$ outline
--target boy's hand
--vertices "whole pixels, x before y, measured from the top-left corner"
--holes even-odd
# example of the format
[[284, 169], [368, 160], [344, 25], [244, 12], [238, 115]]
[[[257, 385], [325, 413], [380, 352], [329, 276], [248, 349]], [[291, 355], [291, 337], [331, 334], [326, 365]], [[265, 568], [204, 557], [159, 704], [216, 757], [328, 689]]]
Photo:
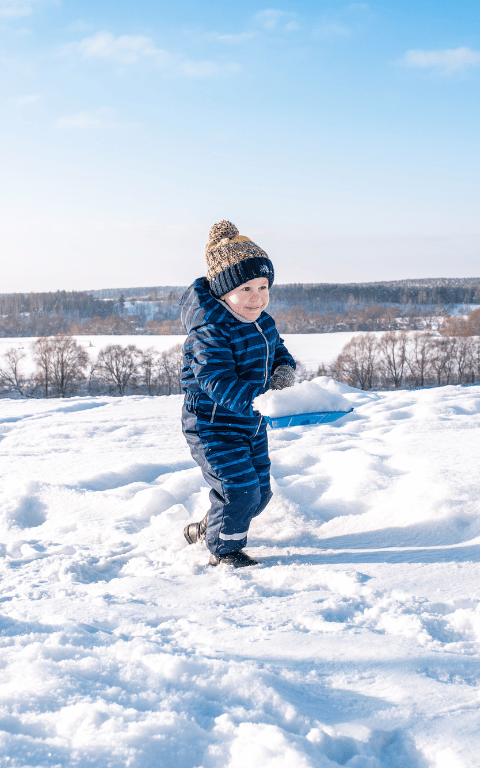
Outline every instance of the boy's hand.
[[272, 375], [270, 382], [269, 389], [278, 390], [293, 386], [295, 382], [295, 372], [289, 365], [281, 365], [277, 367]]

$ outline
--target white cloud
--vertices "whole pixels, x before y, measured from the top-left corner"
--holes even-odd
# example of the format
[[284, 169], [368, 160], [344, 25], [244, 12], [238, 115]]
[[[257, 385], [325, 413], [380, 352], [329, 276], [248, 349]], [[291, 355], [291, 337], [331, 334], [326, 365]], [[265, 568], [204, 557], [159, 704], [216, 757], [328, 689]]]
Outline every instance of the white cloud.
[[194, 77], [203, 77], [217, 74], [218, 69], [216, 64], [210, 61], [196, 62], [184, 61], [180, 66], [180, 70], [186, 75]]
[[442, 70], [447, 73], [458, 71], [466, 67], [480, 65], [480, 52], [472, 50], [466, 47], [460, 47], [456, 49], [448, 49], [435, 51], [413, 50], [407, 51], [402, 63], [406, 66], [415, 67], [434, 67]]
[[40, 94], [32, 94], [26, 95], [19, 96], [13, 99], [14, 106], [20, 109], [26, 106], [34, 104], [40, 101], [42, 97]]
[[237, 63], [225, 63], [219, 64], [212, 61], [192, 61], [183, 59], [155, 46], [152, 40], [148, 37], [123, 35], [115, 38], [111, 33], [103, 32], [86, 38], [78, 42], [70, 43], [62, 47], [60, 53], [69, 56], [79, 56], [84, 59], [109, 61], [119, 64], [136, 64], [143, 61], [150, 62], [166, 71], [171, 75], [180, 75], [198, 78], [234, 73], [239, 71], [240, 67]]
[[19, 17], [29, 15], [32, 11], [32, 2], [24, 2], [21, 0], [0, 0], [0, 16], [9, 17]]
[[299, 25], [297, 19], [297, 14], [292, 12], [288, 12], [276, 9], [264, 9], [264, 10], [257, 12], [254, 17], [255, 24], [266, 31], [293, 31], [299, 28]]
[[0, 0], [0, 17], [5, 17], [16, 18], [30, 15], [33, 11], [34, 6], [41, 4], [45, 0]]
[[77, 53], [86, 59], [102, 59], [120, 63], [135, 63], [141, 60], [149, 60], [160, 66], [165, 67], [170, 63], [171, 56], [165, 51], [156, 47], [150, 38], [143, 36], [122, 35], [117, 37], [107, 32], [102, 32], [77, 42], [68, 44], [62, 47], [62, 53], [67, 54]]
[[107, 107], [102, 107], [94, 111], [83, 111], [73, 115], [62, 118], [57, 122], [57, 127], [62, 129], [65, 128], [87, 128], [98, 127], [104, 125], [112, 115], [112, 110]]
[[351, 35], [351, 30], [347, 27], [337, 22], [325, 21], [320, 24], [315, 30], [315, 37], [345, 37]]
[[94, 29], [90, 23], [86, 22], [82, 19], [77, 19], [77, 20], [68, 25], [65, 30], [66, 32], [71, 34], [74, 33], [85, 33]]
[[177, 71], [182, 74], [192, 77], [198, 78], [219, 75], [239, 73], [241, 66], [235, 63], [225, 64], [220, 64], [210, 61], [197, 62], [185, 61], [178, 66]]
[[347, 5], [336, 12], [322, 15], [313, 32], [314, 36], [318, 38], [339, 37], [348, 37], [353, 34], [368, 21], [367, 16], [370, 6], [366, 3], [359, 2]]
[[210, 33], [206, 36], [219, 42], [232, 43], [236, 44], [245, 42], [255, 37], [256, 37], [256, 33], [251, 31], [252, 32], [246, 32], [234, 34], [228, 34]]

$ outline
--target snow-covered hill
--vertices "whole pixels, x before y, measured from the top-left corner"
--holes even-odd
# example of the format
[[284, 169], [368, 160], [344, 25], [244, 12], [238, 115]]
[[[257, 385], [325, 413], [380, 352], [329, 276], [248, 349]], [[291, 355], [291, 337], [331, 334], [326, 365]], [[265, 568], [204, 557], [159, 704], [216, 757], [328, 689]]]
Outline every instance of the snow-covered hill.
[[181, 533], [185, 522], [202, 517], [208, 505], [207, 488], [183, 441], [180, 429], [181, 396], [80, 399], [0, 402], [0, 765], [13, 767], [186, 768], [477, 768], [480, 750], [479, 664], [480, 660], [480, 518], [479, 514], [480, 388], [449, 387], [415, 392], [365, 393], [343, 390], [356, 410], [335, 424], [270, 431], [275, 497], [265, 512], [254, 522], [247, 550], [263, 561], [260, 566], [242, 571], [208, 567], [204, 545], [186, 546]]

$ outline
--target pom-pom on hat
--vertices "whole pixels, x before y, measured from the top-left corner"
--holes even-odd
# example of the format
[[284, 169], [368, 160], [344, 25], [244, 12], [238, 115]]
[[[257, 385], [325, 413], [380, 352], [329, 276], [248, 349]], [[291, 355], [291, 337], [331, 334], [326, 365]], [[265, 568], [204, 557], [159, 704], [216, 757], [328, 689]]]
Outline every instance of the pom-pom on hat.
[[272, 263], [265, 252], [247, 237], [239, 234], [237, 227], [229, 221], [223, 220], [214, 225], [209, 232], [209, 241], [206, 246], [207, 276], [212, 294], [218, 299], [248, 281], [260, 277], [266, 277], [270, 288], [273, 283], [274, 277], [274, 271]]

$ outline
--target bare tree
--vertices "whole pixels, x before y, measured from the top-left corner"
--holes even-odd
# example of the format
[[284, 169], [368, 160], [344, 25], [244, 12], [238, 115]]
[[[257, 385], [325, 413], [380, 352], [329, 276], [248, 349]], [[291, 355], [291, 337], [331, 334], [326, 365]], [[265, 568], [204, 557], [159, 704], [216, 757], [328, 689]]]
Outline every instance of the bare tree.
[[330, 376], [331, 372], [330, 368], [326, 363], [321, 362], [318, 367], [316, 371], [312, 373], [307, 371], [307, 375], [304, 377], [308, 380], [312, 380], [310, 379], [321, 376]]
[[456, 366], [457, 379], [458, 383], [474, 383], [475, 378], [474, 365], [473, 358], [472, 360], [473, 346], [472, 337], [462, 337], [457, 340], [456, 347], [454, 351]]
[[453, 316], [444, 319], [442, 323], [439, 331], [442, 336], [453, 336], [462, 337], [470, 335], [468, 325], [466, 319], [461, 316]]
[[475, 309], [469, 313], [466, 317], [462, 316], [454, 316], [446, 318], [442, 323], [440, 330], [440, 334], [443, 336], [467, 337], [472, 336], [476, 336], [480, 334], [480, 309]]
[[409, 378], [412, 384], [417, 387], [425, 387], [430, 370], [432, 350], [432, 333], [415, 333], [411, 340], [406, 357], [406, 365], [409, 371]]
[[382, 336], [379, 341], [379, 353], [381, 357], [381, 366], [386, 384], [391, 385], [395, 388], [399, 388], [403, 380], [406, 361], [406, 350], [408, 337], [406, 331], [389, 331]]
[[476, 336], [480, 335], [480, 309], [476, 309], [471, 312], [468, 317], [467, 322], [470, 335]]
[[17, 348], [10, 348], [4, 355], [5, 364], [0, 370], [0, 383], [11, 392], [16, 392], [22, 397], [27, 396], [26, 389], [28, 381], [21, 372], [20, 363], [27, 356], [23, 351]]
[[149, 348], [141, 352], [141, 360], [139, 366], [140, 382], [145, 388], [148, 395], [158, 395], [161, 387], [159, 376], [159, 358], [158, 354], [154, 348]]
[[74, 394], [79, 384], [85, 380], [85, 371], [89, 363], [89, 356], [83, 347], [74, 339], [70, 336], [62, 335], [56, 335], [51, 342], [51, 373], [52, 387], [56, 395], [61, 397], [65, 397], [69, 394]]
[[183, 354], [181, 345], [176, 345], [162, 354], [160, 360], [160, 365], [159, 376], [161, 383], [161, 388], [162, 394], [182, 393], [180, 380], [183, 363]]
[[44, 397], [49, 398], [50, 386], [52, 378], [52, 339], [44, 336], [37, 339], [32, 345], [33, 355], [36, 365], [36, 377], [37, 383], [43, 391]]
[[123, 396], [128, 386], [132, 386], [136, 381], [136, 377], [141, 361], [141, 351], [134, 345], [129, 345], [125, 348], [120, 345], [109, 345], [100, 352], [96, 363], [92, 371], [92, 376], [103, 381], [107, 386], [118, 394]]
[[452, 377], [455, 365], [455, 354], [458, 341], [455, 336], [450, 338], [437, 338], [432, 343], [431, 367], [435, 375], [436, 385], [452, 383]]
[[308, 370], [305, 364], [297, 360], [296, 362], [295, 377], [297, 382], [308, 381], [318, 376], [325, 375], [329, 375], [327, 367], [322, 363], [319, 364], [317, 371], [312, 371]]
[[373, 386], [378, 356], [378, 345], [374, 336], [368, 333], [357, 337], [352, 338], [345, 346], [340, 354], [335, 361], [332, 367], [332, 372], [335, 377], [351, 386], [357, 387], [361, 389], [371, 389]]
[[472, 342], [470, 350], [470, 356], [472, 371], [472, 382], [474, 382], [476, 378], [480, 378], [480, 338], [478, 335]]

